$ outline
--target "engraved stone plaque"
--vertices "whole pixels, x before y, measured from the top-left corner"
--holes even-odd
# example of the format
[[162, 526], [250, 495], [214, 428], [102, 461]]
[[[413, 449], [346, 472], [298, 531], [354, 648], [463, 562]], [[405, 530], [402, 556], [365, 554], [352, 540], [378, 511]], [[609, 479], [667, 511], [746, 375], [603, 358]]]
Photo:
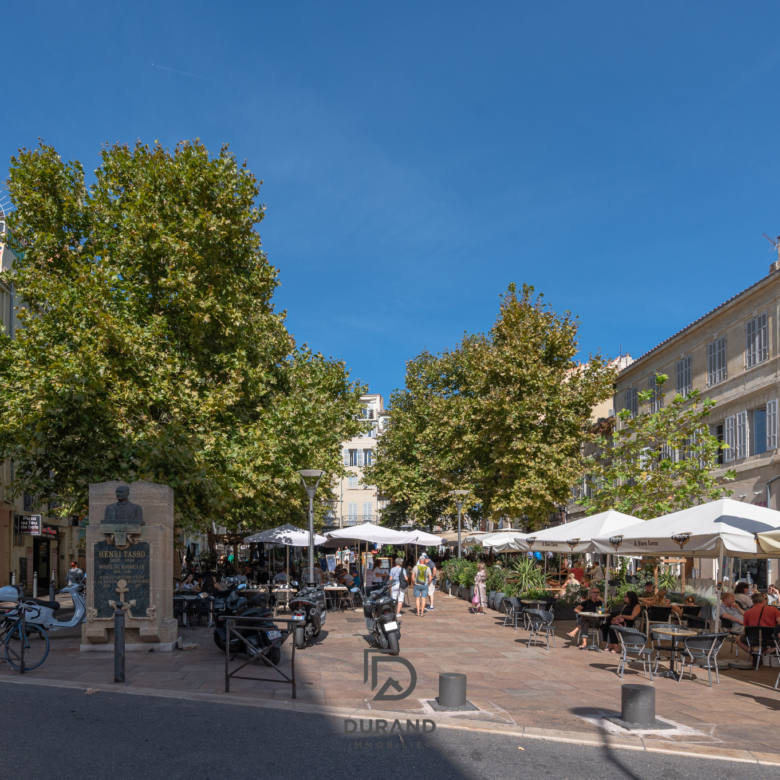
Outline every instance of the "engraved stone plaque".
[[[146, 617], [146, 612], [150, 605], [150, 547], [148, 542], [138, 542], [129, 546], [125, 549], [119, 549], [114, 545], [104, 541], [99, 541], [94, 544], [93, 573], [94, 605], [98, 618], [112, 617], [114, 612], [108, 601], [121, 601], [125, 604], [134, 599], [135, 605], [130, 608], [130, 614], [135, 617]], [[118, 586], [120, 580], [124, 581], [126, 585]], [[128, 591], [119, 593], [119, 589]]]

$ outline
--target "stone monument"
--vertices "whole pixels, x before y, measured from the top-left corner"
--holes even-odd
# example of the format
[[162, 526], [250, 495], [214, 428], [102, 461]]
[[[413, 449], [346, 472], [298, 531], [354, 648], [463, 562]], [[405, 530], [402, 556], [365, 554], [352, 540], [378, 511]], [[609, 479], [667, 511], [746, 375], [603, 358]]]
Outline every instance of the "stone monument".
[[171, 651], [178, 643], [177, 621], [173, 617], [173, 490], [167, 486], [144, 481], [127, 484], [117, 481], [89, 485], [89, 522], [86, 533], [87, 609], [86, 621], [82, 627], [81, 651], [113, 651], [113, 615], [117, 602], [122, 602], [126, 617], [126, 651], [158, 650]]

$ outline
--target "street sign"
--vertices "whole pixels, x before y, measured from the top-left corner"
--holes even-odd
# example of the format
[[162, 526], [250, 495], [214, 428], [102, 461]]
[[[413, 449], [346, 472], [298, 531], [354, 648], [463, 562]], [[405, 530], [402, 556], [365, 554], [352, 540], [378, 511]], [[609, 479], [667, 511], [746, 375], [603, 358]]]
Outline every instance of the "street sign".
[[43, 527], [41, 515], [17, 515], [17, 532], [19, 535], [36, 536], [42, 535]]

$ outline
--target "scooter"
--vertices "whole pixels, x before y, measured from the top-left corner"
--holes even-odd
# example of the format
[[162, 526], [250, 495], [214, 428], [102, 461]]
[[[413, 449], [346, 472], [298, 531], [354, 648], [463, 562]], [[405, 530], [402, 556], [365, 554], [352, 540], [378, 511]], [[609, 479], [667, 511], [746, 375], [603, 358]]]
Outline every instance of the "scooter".
[[390, 655], [398, 655], [400, 651], [400, 630], [396, 612], [396, 600], [391, 596], [391, 585], [386, 585], [379, 590], [367, 595], [364, 601], [364, 615], [367, 628], [378, 646], [383, 650], [387, 650]]
[[83, 583], [74, 583], [62, 589], [59, 593], [66, 593], [71, 596], [74, 607], [74, 616], [69, 620], [64, 621], [55, 618], [55, 612], [61, 608], [59, 602], [23, 597], [19, 597], [21, 601], [30, 607], [25, 618], [27, 623], [37, 625], [43, 628], [48, 632], [63, 630], [76, 627], [84, 622], [86, 614], [86, 604]]
[[292, 614], [292, 619], [296, 621], [293, 636], [293, 640], [297, 649], [303, 649], [307, 643], [319, 635], [322, 627], [326, 621], [327, 611], [325, 594], [322, 585], [305, 585], [289, 603]]

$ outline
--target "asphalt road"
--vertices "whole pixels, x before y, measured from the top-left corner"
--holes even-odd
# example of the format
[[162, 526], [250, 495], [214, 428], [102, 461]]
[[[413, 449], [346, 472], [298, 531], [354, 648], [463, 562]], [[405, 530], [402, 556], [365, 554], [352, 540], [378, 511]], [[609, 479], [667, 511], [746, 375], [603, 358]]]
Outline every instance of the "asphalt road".
[[29, 778], [43, 780], [226, 780], [333, 778], [339, 780], [397, 780], [404, 778], [439, 780], [534, 778], [572, 779], [691, 780], [738, 777], [742, 780], [777, 778], [777, 768], [737, 763], [519, 739], [514, 737], [441, 729], [430, 735], [415, 734], [371, 739], [367, 748], [367, 735], [345, 735], [344, 719], [282, 711], [143, 696], [0, 683], [3, 721], [0, 772], [2, 780]]

